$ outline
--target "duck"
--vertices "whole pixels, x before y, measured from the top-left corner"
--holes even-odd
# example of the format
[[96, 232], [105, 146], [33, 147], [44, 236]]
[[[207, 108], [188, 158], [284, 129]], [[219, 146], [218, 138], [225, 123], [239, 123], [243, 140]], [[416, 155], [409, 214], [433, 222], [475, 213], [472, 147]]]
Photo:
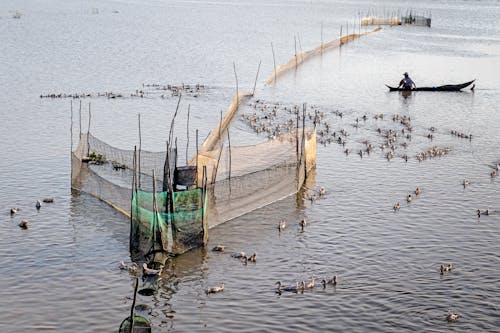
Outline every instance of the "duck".
[[17, 225], [21, 228], [24, 229], [28, 229], [29, 223], [29, 221], [25, 219], [24, 219]]
[[45, 203], [54, 203], [54, 198], [44, 198], [42, 201]]
[[464, 188], [469, 185], [470, 185], [470, 181], [466, 179], [464, 179], [462, 183], [462, 184]]
[[324, 196], [326, 193], [326, 189], [323, 187], [322, 186], [319, 190], [319, 194], [320, 196]]
[[162, 271], [162, 269], [154, 269], [148, 268], [147, 264], [145, 263], [143, 263], [143, 275], [148, 276], [157, 276], [161, 275]]
[[303, 219], [299, 222], [300, 227], [301, 225], [301, 230], [304, 231], [304, 229], [307, 224], [307, 222], [305, 218]]
[[208, 288], [206, 291], [207, 294], [218, 293], [224, 291], [224, 283], [221, 284], [221, 285], [213, 287]]
[[249, 257], [246, 259], [251, 262], [256, 263], [256, 253], [254, 253]]
[[455, 313], [451, 312], [447, 314], [446, 318], [448, 322], [456, 321], [459, 317], [459, 315]]
[[10, 209], [10, 212], [11, 216], [15, 215], [19, 210], [19, 208], [16, 208], [14, 207]]
[[412, 200], [412, 198], [411, 194], [408, 194], [407, 199], [406, 199], [409, 204]]
[[35, 206], [38, 211], [41, 207], [41, 204], [39, 200], [38, 199]]
[[496, 170], [492, 170], [490, 174], [491, 178], [494, 178], [497, 174]]
[[296, 293], [305, 289], [305, 284], [303, 280], [300, 284], [297, 281], [295, 285], [285, 286], [284, 288], [280, 280], [275, 283], [278, 285], [277, 288], [277, 292], [280, 293], [283, 291], [291, 292], [295, 292]]
[[418, 187], [417, 187], [414, 192], [416, 196], [417, 194], [417, 196], [421, 193], [421, 189]]
[[395, 211], [400, 209], [400, 207], [401, 207], [399, 202], [396, 202], [393, 207], [393, 208]]
[[212, 250], [212, 251], [217, 252], [224, 252], [225, 250], [225, 246], [219, 245], [217, 245], [213, 247]]
[[333, 275], [332, 279], [328, 280], [327, 283], [328, 284], [332, 284], [333, 286], [337, 285], [337, 275]]
[[444, 274], [444, 272], [448, 272], [452, 270], [453, 269], [453, 265], [451, 263], [446, 265], [441, 264], [440, 269], [441, 274]]
[[130, 272], [136, 272], [138, 268], [138, 266], [135, 262], [129, 265], [130, 264], [127, 264], [122, 260], [119, 265], [119, 268], [122, 270], [128, 270]]
[[306, 287], [310, 289], [313, 288], [314, 288], [315, 284], [315, 281], [314, 276], [311, 276], [311, 280], [307, 283]]
[[279, 232], [283, 231], [286, 227], [286, 222], [285, 220], [281, 220], [278, 225], [278, 228]]
[[244, 253], [246, 252], [236, 252], [231, 254], [231, 257], [239, 259], [242, 259], [247, 258], [246, 254]]

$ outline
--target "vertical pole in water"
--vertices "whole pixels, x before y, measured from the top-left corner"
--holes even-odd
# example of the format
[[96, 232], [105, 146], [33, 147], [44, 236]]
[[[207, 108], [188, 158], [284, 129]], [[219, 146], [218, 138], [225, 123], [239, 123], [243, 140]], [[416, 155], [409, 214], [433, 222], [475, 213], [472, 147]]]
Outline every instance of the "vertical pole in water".
[[189, 139], [189, 128], [190, 110], [190, 104], [188, 104], [187, 122], [187, 134], [186, 151], [186, 166], [188, 163], [188, 157]]
[[236, 106], [238, 109], [239, 105], [239, 96], [238, 81], [236, 69], [235, 62], [233, 62], [233, 67], [235, 76], [236, 84], [236, 98], [237, 106]]
[[138, 278], [135, 278], [134, 296], [131, 308], [130, 321], [130, 333], [133, 333], [134, 329], [134, 312], [136, 300], [136, 298], [138, 287]]
[[142, 140], [141, 131], [140, 112], [138, 115], [138, 127], [139, 141], [138, 160], [137, 162], [138, 166], [138, 177], [137, 181], [138, 185], [138, 188], [141, 188], [141, 158]]
[[297, 39], [295, 35], [294, 36], [294, 41], [295, 55], [294, 54], [295, 61], [295, 68], [297, 69], [298, 64], [297, 61]]
[[197, 187], [199, 186], [198, 179], [198, 168], [199, 162], [198, 158], [199, 154], [198, 145], [198, 138], [199, 136], [198, 129], [196, 129], [196, 163], [197, 179]]
[[321, 53], [323, 53], [323, 22], [321, 22]]
[[229, 171], [228, 175], [229, 183], [229, 188], [231, 192], [231, 187], [230, 183], [231, 179], [231, 143], [230, 139], [229, 128], [227, 130], [228, 145], [229, 161]]
[[153, 178], [153, 215], [154, 213], [153, 222], [153, 244], [152, 248], [155, 249], [155, 247], [157, 240], [158, 223], [159, 224], [157, 213], [156, 196], [156, 182], [155, 171], [153, 168], [152, 172]]
[[79, 108], [79, 137], [81, 141], [82, 131], [82, 103], [80, 99]]
[[303, 106], [303, 110], [302, 129], [302, 134], [301, 153], [301, 161], [304, 160], [304, 180], [307, 174], [306, 166], [305, 149], [305, 128], [306, 108], [306, 103], [304, 103]]
[[257, 82], [260, 69], [261, 63], [261, 59], [259, 62], [258, 69], [257, 71], [255, 80], [253, 90], [252, 92], [252, 96], [254, 96]]
[[276, 65], [275, 54], [273, 44], [271, 41], [271, 46], [273, 55], [274, 71], [274, 84], [276, 81], [276, 76], [277, 74], [276, 69]]
[[299, 161], [299, 137], [298, 139], [299, 133], [299, 112], [297, 109], [296, 118], [296, 157], [298, 163]]
[[349, 24], [347, 21], [346, 27], [346, 31], [347, 41], [349, 41]]
[[300, 36], [298, 32], [297, 35], [297, 36], [299, 47], [300, 52], [301, 56], [301, 61], [303, 61], [303, 51], [301, 45]]
[[342, 26], [341, 24], [340, 31], [340, 35], [339, 42], [340, 40], [339, 46], [342, 46], [343, 42], [342, 41]]
[[73, 104], [71, 99], [70, 103], [71, 102], [70, 106], [71, 110], [71, 114], [70, 131], [70, 140], [71, 144], [70, 155], [71, 157], [73, 146]]
[[88, 118], [88, 123], [87, 140], [87, 155], [88, 157], [90, 153], [90, 149], [89, 138], [90, 134], [91, 118], [91, 104], [89, 101]]
[[132, 185], [131, 204], [130, 219], [130, 223], [129, 244], [129, 250], [132, 254], [133, 242], [132, 238], [133, 234], [133, 230], [134, 210], [134, 194], [137, 195], [136, 186], [137, 186], [136, 181], [136, 174], [137, 160], [136, 162], [137, 156], [137, 146], [134, 146], [133, 163], [133, 170]]

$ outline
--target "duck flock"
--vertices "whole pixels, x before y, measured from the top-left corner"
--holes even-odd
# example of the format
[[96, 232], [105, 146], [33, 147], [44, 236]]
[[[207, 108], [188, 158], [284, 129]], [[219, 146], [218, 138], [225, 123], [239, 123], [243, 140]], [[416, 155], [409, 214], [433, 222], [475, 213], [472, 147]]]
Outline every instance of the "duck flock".
[[[36, 201], [35, 206], [36, 211], [40, 211], [40, 210], [42, 206], [42, 202], [45, 203], [50, 203], [48, 204], [54, 203], [54, 198], [49, 197], [51, 198], [46, 198], [42, 199], [42, 201], [38, 200]], [[10, 215], [12, 219], [14, 219], [19, 215], [20, 215], [25, 211], [23, 210], [22, 210], [18, 207], [13, 207], [11, 208], [10, 209]], [[20, 228], [25, 230], [29, 228], [31, 222], [30, 220], [26, 218], [22, 218], [18, 225]]]
[[74, 99], [93, 99], [97, 98], [114, 99], [137, 98], [159, 98], [163, 99], [171, 97], [176, 97], [180, 95], [196, 98], [208, 93], [210, 89], [207, 85], [196, 83], [198, 84], [185, 84], [183, 83], [179, 85], [171, 84], [147, 83], [143, 83], [141, 88], [129, 93], [121, 93], [108, 91], [93, 93], [88, 92], [74, 93], [58, 93], [40, 94], [39, 98], [56, 99], [63, 99], [67, 98]]
[[[297, 119], [302, 122], [303, 107], [305, 107], [305, 121], [316, 126], [317, 143], [324, 146], [332, 144], [340, 144], [346, 157], [354, 153], [361, 158], [374, 155], [379, 156], [389, 161], [395, 158], [401, 158], [406, 162], [412, 159], [422, 162], [433, 159], [445, 157], [452, 152], [452, 147], [432, 144], [428, 148], [418, 151], [411, 149], [412, 139], [418, 137], [419, 141], [426, 140], [433, 142], [435, 135], [448, 133], [457, 138], [472, 141], [473, 135], [457, 129], [439, 130], [433, 126], [426, 128], [418, 128], [413, 125], [411, 117], [407, 115], [391, 114], [376, 114], [369, 117], [366, 113], [362, 115], [345, 112], [327, 107], [322, 107], [318, 105], [302, 105], [273, 102], [258, 99], [248, 103], [246, 112], [242, 114], [241, 119], [254, 131], [260, 135], [265, 135], [269, 140], [282, 136], [294, 137], [297, 127]], [[376, 140], [359, 139], [359, 135], [351, 135], [351, 131], [357, 131], [361, 128], [376, 136]], [[495, 162], [491, 165], [490, 178], [495, 178], [500, 171], [500, 162]], [[341, 119], [342, 127], [336, 128], [331, 118]], [[478, 216], [489, 215], [495, 211], [483, 210]], [[470, 184], [470, 180], [464, 179], [463, 184], [464, 188]], [[405, 199], [409, 203], [413, 197], [412, 193]], [[397, 202], [393, 207], [396, 211], [401, 205]], [[388, 123], [392, 119], [392, 124]]]

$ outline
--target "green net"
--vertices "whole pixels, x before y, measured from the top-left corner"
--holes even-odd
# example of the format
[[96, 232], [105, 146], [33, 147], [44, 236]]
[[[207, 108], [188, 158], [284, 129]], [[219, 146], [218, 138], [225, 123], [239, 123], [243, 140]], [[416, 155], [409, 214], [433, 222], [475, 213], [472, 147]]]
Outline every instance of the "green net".
[[[152, 251], [164, 251], [175, 255], [183, 253], [195, 247], [201, 246], [206, 243], [208, 226], [206, 218], [206, 199], [207, 193], [199, 188], [196, 189], [180, 191], [171, 193], [172, 198], [169, 198], [169, 192], [154, 193], [140, 190], [134, 191], [132, 200], [131, 213], [132, 226], [131, 231], [131, 248], [139, 248], [141, 252], [146, 254]], [[156, 213], [154, 207], [156, 198]]]

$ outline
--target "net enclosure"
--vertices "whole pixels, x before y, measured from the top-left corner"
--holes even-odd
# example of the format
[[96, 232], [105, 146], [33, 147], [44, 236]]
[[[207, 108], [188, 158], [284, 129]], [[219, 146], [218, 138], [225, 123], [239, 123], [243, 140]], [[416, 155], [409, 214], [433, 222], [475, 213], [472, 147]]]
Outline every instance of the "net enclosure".
[[108, 144], [89, 133], [81, 133], [78, 144], [72, 152], [72, 188], [95, 196], [131, 218], [130, 247], [133, 257], [163, 253], [176, 255], [205, 244], [208, 238], [208, 229], [212, 227], [294, 194], [301, 188], [309, 172], [316, 166], [316, 128], [306, 128], [304, 117], [301, 125], [297, 116], [297, 126], [294, 132], [254, 145], [232, 147], [224, 137], [230, 122], [223, 118], [226, 123], [218, 132], [218, 140], [213, 138], [210, 145], [202, 144], [189, 164], [184, 166], [177, 166], [177, 148], [169, 146], [166, 151], [158, 152], [119, 149]]

